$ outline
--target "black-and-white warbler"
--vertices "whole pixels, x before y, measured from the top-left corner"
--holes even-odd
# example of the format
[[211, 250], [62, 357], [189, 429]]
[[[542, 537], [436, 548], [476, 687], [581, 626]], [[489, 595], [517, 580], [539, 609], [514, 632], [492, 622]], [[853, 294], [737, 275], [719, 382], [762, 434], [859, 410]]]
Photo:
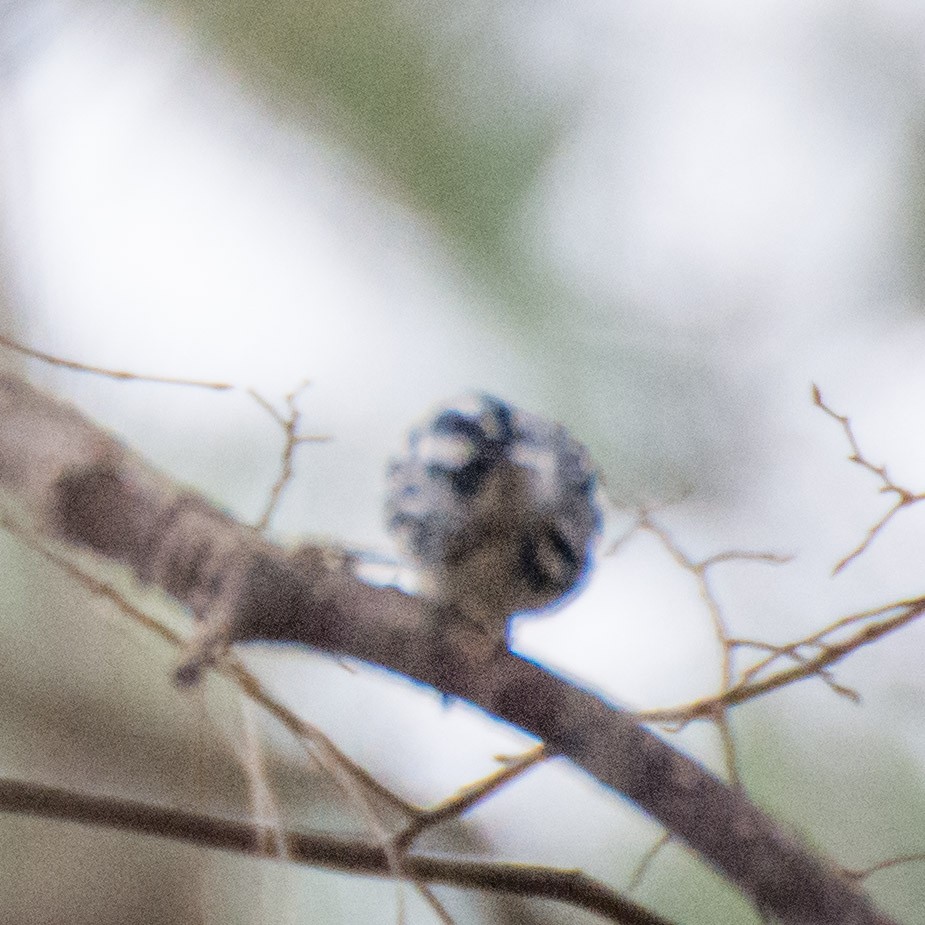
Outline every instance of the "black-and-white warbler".
[[388, 527], [403, 551], [419, 569], [425, 594], [492, 635], [504, 635], [508, 618], [514, 613], [547, 608], [573, 593], [590, 566], [601, 524], [596, 475], [585, 447], [571, 437], [563, 427], [485, 394], [471, 394], [442, 408], [409, 434], [404, 454], [390, 465], [386, 510]]

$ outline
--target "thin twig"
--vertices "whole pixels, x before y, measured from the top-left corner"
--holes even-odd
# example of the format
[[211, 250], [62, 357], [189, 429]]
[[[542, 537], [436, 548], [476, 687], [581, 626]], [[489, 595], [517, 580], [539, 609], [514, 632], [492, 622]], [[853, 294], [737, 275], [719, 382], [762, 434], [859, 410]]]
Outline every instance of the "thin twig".
[[[925, 598], [916, 597], [861, 611], [839, 619], [799, 640], [776, 646], [758, 641], [737, 639], [731, 641], [737, 646], [749, 646], [765, 648], [772, 654], [743, 671], [739, 679], [740, 685], [751, 681], [780, 658], [789, 657], [805, 665], [811, 660], [798, 654], [801, 648], [812, 648], [824, 652], [831, 644], [831, 637], [846, 627], [875, 618], [917, 607]], [[858, 695], [850, 689], [836, 685], [832, 679], [823, 675], [823, 680], [840, 693], [853, 699]]]
[[671, 832], [664, 832], [659, 837], [645, 853], [637, 864], [632, 873], [626, 888], [627, 895], [631, 895], [637, 891], [658, 855], [670, 844], [673, 838]]
[[[723, 654], [721, 691], [717, 695], [674, 708], [640, 711], [635, 714], [640, 720], [669, 724], [676, 729], [695, 719], [707, 719], [718, 724], [730, 779], [736, 783], [734, 742], [724, 715], [728, 708], [812, 676], [818, 677], [836, 693], [856, 702], [861, 701], [859, 692], [837, 682], [832, 675], [830, 667], [855, 650], [915, 619], [925, 608], [925, 598], [913, 598], [853, 614], [838, 620], [800, 640], [780, 645], [733, 637], [728, 633], [717, 598], [710, 585], [708, 571], [715, 564], [736, 561], [758, 561], [776, 564], [788, 562], [788, 557], [764, 552], [730, 551], [717, 554], [698, 561], [685, 554], [671, 535], [644, 510], [639, 514], [635, 528], [652, 533], [681, 568], [693, 575], [712, 620]], [[735, 677], [732, 668], [732, 652], [741, 647], [763, 648], [770, 653]], [[832, 642], [833, 635], [851, 625], [891, 613], [895, 616], [867, 625], [847, 640]], [[798, 663], [757, 681], [757, 677], [781, 658], [788, 658]], [[889, 479], [883, 468], [872, 467], [883, 479]], [[813, 655], [803, 654], [802, 649], [816, 649]], [[835, 414], [820, 404], [829, 414]]]
[[239, 744], [233, 743], [233, 751], [244, 771], [247, 780], [251, 806], [251, 817], [260, 828], [263, 852], [268, 856], [285, 858], [288, 850], [279, 805], [268, 778], [266, 766], [264, 744], [261, 739], [255, 713], [255, 703], [245, 696], [242, 691], [237, 691], [241, 713], [241, 725], [244, 740]]
[[417, 811], [408, 825], [395, 838], [395, 844], [400, 850], [404, 850], [424, 831], [450, 819], [458, 817], [502, 786], [508, 783], [533, 766], [549, 757], [544, 747], [540, 744], [521, 755], [506, 762], [505, 766], [481, 779], [469, 784], [462, 788], [454, 795], [431, 807]]
[[273, 698], [262, 684], [235, 659], [226, 655], [219, 666], [219, 671], [228, 677], [248, 695], [279, 721], [297, 738], [310, 743], [328, 755], [344, 768], [369, 792], [375, 793], [377, 797], [394, 810], [407, 817], [414, 814], [416, 807], [402, 799], [341, 752], [330, 738], [319, 729], [303, 720]]
[[715, 711], [708, 717], [716, 724], [720, 736], [727, 775], [731, 783], [737, 787], [741, 786], [734, 740], [726, 713], [724, 697], [736, 684], [732, 657], [737, 642], [731, 637], [718, 599], [711, 585], [710, 572], [717, 565], [735, 562], [758, 562], [770, 564], [782, 564], [790, 561], [789, 557], [769, 552], [728, 550], [697, 560], [686, 554], [667, 530], [654, 520], [648, 510], [643, 509], [638, 512], [635, 530], [644, 530], [655, 536], [674, 561], [694, 578], [701, 599], [709, 615], [720, 650], [720, 690], [718, 696], [712, 700], [716, 705]]
[[863, 869], [853, 870], [845, 870], [846, 875], [858, 881], [862, 881], [873, 874], [896, 867], [908, 864], [912, 864], [925, 863], [925, 852], [917, 852], [886, 859], [868, 867]]
[[85, 372], [107, 378], [123, 381], [134, 381], [201, 388], [219, 391], [231, 390], [237, 388], [231, 383], [151, 375], [145, 375], [123, 370], [115, 370], [66, 359], [27, 347], [6, 336], [0, 335], [0, 346], [28, 357], [55, 366], [78, 372]]
[[[800, 641], [780, 646], [756, 640], [736, 639], [729, 641], [738, 648], [746, 647], [764, 649], [772, 654], [751, 666], [739, 675], [739, 683], [751, 681], [777, 659], [788, 658], [799, 664], [806, 665], [811, 658], [798, 651], [803, 646], [824, 649], [824, 643]], [[861, 694], [856, 690], [837, 682], [829, 669], [818, 670], [818, 677], [836, 694], [850, 700], [856, 704], [861, 703]]]
[[[358, 809], [361, 818], [381, 849], [386, 860], [392, 877], [399, 881], [408, 881], [430, 906], [444, 925], [455, 925], [448, 912], [425, 885], [408, 868], [401, 852], [396, 846], [385, 824], [371, 803], [364, 788], [348, 770], [337, 760], [337, 756], [330, 756], [326, 748], [309, 747], [308, 743], [303, 743], [308, 754], [321, 765], [344, 794], [351, 805]], [[403, 919], [400, 906], [399, 922]], [[401, 905], [401, 892], [398, 899]]]
[[324, 435], [303, 435], [299, 433], [301, 414], [297, 406], [297, 401], [302, 392], [311, 384], [305, 380], [285, 397], [288, 414], [284, 416], [265, 398], [253, 389], [248, 389], [247, 392], [259, 406], [265, 410], [283, 430], [285, 441], [281, 458], [280, 472], [270, 492], [266, 506], [256, 525], [257, 529], [262, 532], [267, 529], [279, 504], [283, 491], [293, 476], [293, 459], [296, 449], [303, 444], [326, 442], [331, 438]]
[[839, 661], [848, 655], [886, 635], [899, 629], [925, 613], [925, 599], [919, 599], [914, 604], [906, 607], [897, 616], [867, 625], [844, 642], [828, 644], [820, 654], [804, 663], [778, 672], [763, 680], [736, 685], [722, 695], [697, 701], [681, 707], [636, 712], [638, 718], [647, 722], [665, 722], [685, 724], [695, 719], [713, 718], [717, 711], [731, 707], [779, 689], [801, 680], [819, 675], [820, 671]]
[[848, 460], [866, 470], [878, 478], [881, 483], [880, 493], [891, 493], [897, 496], [892, 506], [875, 525], [868, 529], [862, 542], [838, 562], [833, 569], [833, 574], [837, 574], [854, 560], [864, 553], [878, 535], [895, 515], [902, 509], [925, 499], [925, 493], [915, 493], [908, 489], [895, 483], [889, 475], [885, 465], [876, 465], [869, 461], [862, 451], [854, 433], [850, 418], [836, 412], [823, 400], [820, 389], [813, 383], [812, 390], [812, 400], [817, 407], [840, 424], [847, 440], [851, 451]]

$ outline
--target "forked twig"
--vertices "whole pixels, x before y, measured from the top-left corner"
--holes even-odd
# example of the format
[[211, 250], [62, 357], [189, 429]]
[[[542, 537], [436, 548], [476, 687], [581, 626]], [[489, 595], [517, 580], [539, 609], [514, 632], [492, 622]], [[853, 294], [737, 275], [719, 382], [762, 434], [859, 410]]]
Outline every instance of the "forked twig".
[[[777, 660], [786, 658], [802, 665], [808, 664], [810, 657], [798, 651], [803, 647], [811, 647], [822, 651], [825, 647], [824, 643], [807, 640], [799, 640], [795, 642], [778, 645], [750, 639], [736, 639], [730, 641], [738, 648], [751, 648], [760, 649], [770, 653], [766, 658], [760, 660], [739, 674], [739, 684], [751, 681]], [[858, 705], [861, 701], [861, 696], [858, 691], [836, 681], [831, 671], [826, 668], [817, 672], [819, 678], [836, 694], [852, 701]]]
[[634, 530], [643, 530], [654, 535], [678, 566], [691, 575], [697, 584], [699, 595], [709, 615], [720, 650], [721, 664], [720, 693], [714, 700], [716, 708], [709, 718], [716, 724], [720, 736], [727, 773], [732, 783], [740, 785], [734, 741], [724, 710], [722, 696], [733, 688], [736, 682], [732, 657], [736, 644], [728, 629], [720, 604], [710, 580], [710, 572], [717, 565], [738, 562], [755, 562], [771, 564], [783, 564], [790, 561], [790, 557], [774, 553], [743, 550], [728, 550], [697, 560], [685, 553], [672, 536], [662, 525], [654, 520], [647, 509], [640, 509]]
[[851, 450], [848, 460], [866, 470], [878, 478], [881, 483], [880, 492], [896, 495], [896, 499], [890, 509], [867, 532], [861, 543], [839, 561], [833, 568], [833, 574], [837, 574], [867, 550], [873, 541], [898, 512], [904, 508], [925, 500], [925, 493], [916, 493], [894, 482], [889, 475], [885, 465], [876, 465], [869, 461], [862, 451], [854, 433], [850, 418], [834, 411], [823, 399], [819, 387], [813, 384], [812, 389], [812, 399], [814, 404], [830, 417], [838, 422], [842, 428]]
[[297, 406], [297, 399], [311, 383], [305, 381], [285, 396], [286, 405], [288, 413], [284, 416], [265, 398], [253, 389], [247, 389], [248, 393], [258, 405], [266, 411], [283, 430], [285, 441], [281, 458], [280, 472], [270, 491], [269, 497], [263, 512], [256, 525], [258, 530], [266, 531], [279, 504], [283, 491], [292, 478], [294, 470], [293, 459], [296, 449], [300, 446], [309, 443], [319, 443], [328, 441], [330, 437], [323, 435], [300, 434], [301, 414]]
[[[903, 627], [925, 613], [925, 597], [892, 605], [878, 610], [882, 612], [900, 609], [900, 613], [892, 617], [869, 624], [843, 642], [827, 644], [818, 655], [790, 668], [781, 670], [762, 680], [737, 684], [721, 695], [700, 700], [682, 707], [642, 711], [635, 714], [642, 720], [654, 722], [687, 723], [695, 719], [712, 718], [717, 710], [726, 709], [808, 678], [819, 676], [820, 672], [861, 648]], [[836, 622], [835, 626], [855, 621], [858, 614]], [[806, 641], [792, 644], [798, 646]]]

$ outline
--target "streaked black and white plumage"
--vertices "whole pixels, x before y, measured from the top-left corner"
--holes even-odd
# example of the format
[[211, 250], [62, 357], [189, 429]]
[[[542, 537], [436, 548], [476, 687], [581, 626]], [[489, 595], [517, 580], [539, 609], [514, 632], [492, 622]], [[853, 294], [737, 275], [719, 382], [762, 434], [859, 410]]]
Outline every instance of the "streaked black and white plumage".
[[404, 454], [390, 465], [386, 508], [388, 528], [405, 554], [419, 567], [424, 584], [422, 591], [493, 635], [504, 634], [508, 618], [516, 612], [543, 609], [559, 602], [574, 591], [589, 568], [601, 524], [596, 475], [585, 447], [569, 435], [565, 428], [486, 394], [471, 394], [444, 407], [409, 434]]

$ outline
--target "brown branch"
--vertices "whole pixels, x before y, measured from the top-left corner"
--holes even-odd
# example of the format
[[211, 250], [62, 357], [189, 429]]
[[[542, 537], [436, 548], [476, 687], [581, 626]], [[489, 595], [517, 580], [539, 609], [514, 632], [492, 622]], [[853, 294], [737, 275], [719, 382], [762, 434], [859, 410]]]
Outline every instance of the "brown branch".
[[395, 844], [400, 850], [404, 850], [424, 831], [450, 819], [458, 817], [489, 796], [502, 786], [517, 778], [528, 769], [549, 757], [544, 747], [539, 745], [520, 756], [508, 760], [504, 767], [493, 773], [464, 787], [451, 797], [431, 807], [416, 811], [411, 821], [395, 838]]
[[925, 493], [915, 493], [908, 489], [895, 483], [889, 475], [885, 465], [876, 465], [869, 461], [862, 451], [854, 433], [850, 418], [834, 411], [823, 399], [819, 388], [814, 384], [812, 388], [812, 399], [814, 404], [830, 417], [839, 423], [849, 444], [851, 452], [847, 459], [875, 476], [881, 481], [880, 492], [896, 494], [896, 500], [893, 505], [876, 524], [869, 529], [861, 543], [839, 561], [833, 568], [833, 574], [837, 574], [866, 551], [874, 540], [896, 514], [904, 508], [925, 500]]
[[663, 832], [643, 855], [631, 874], [626, 890], [628, 894], [634, 893], [640, 886], [655, 860], [662, 851], [672, 840], [671, 833]]
[[69, 360], [27, 347], [6, 336], [0, 335], [0, 346], [30, 358], [39, 360], [47, 364], [73, 371], [91, 373], [98, 376], [123, 381], [134, 381], [201, 388], [219, 391], [226, 391], [236, 388], [233, 384], [220, 382], [140, 374], [122, 370], [114, 370]]
[[[318, 728], [304, 721], [290, 709], [275, 699], [255, 676], [249, 672], [233, 654], [227, 653], [216, 667], [217, 671], [233, 683], [250, 699], [276, 720], [296, 738], [317, 748], [328, 762], [334, 762], [357, 781], [368, 793], [373, 794], [387, 806], [407, 818], [413, 817], [419, 810], [413, 805], [403, 800], [340, 751], [333, 741]], [[51, 565], [79, 584], [92, 595], [110, 602], [131, 620], [178, 649], [183, 648], [189, 643], [174, 631], [140, 607], [130, 602], [116, 586], [91, 573], [85, 568], [51, 549], [48, 545], [10, 517], [0, 513], [0, 525], [21, 543], [40, 555]]]
[[[733, 706], [782, 688], [788, 685], [820, 674], [823, 670], [861, 648], [903, 627], [925, 613], [925, 599], [918, 599], [905, 606], [901, 613], [894, 617], [867, 625], [850, 638], [840, 643], [828, 644], [818, 655], [795, 666], [778, 672], [763, 680], [737, 684], [720, 696], [703, 699], [681, 707], [637, 712], [637, 717], [648, 722], [685, 723], [697, 718], [710, 718], [719, 710]], [[840, 623], [855, 619], [851, 616]], [[886, 609], [895, 609], [896, 605], [892, 605]]]
[[[206, 848], [266, 856], [259, 826], [111, 797], [93, 796], [30, 782], [0, 779], [0, 811], [37, 816], [54, 820], [112, 828], [188, 842]], [[414, 854], [403, 858], [407, 873], [421, 881], [568, 903], [623, 925], [672, 925], [667, 920], [623, 897], [605, 885], [577, 871], [565, 871], [542, 866], [471, 861]], [[287, 851], [284, 860], [358, 874], [390, 877], [393, 873], [382, 847], [360, 840], [319, 833], [289, 832], [284, 833]]]
[[[363, 793], [373, 795], [390, 809], [412, 821], [396, 836], [389, 840], [399, 854], [422, 832], [462, 814], [548, 756], [540, 745], [517, 757], [507, 760], [499, 770], [462, 788], [457, 794], [431, 807], [419, 808], [401, 798], [341, 752], [329, 737], [316, 727], [307, 723], [269, 694], [260, 681], [229, 652], [219, 663], [217, 670], [236, 685], [243, 694], [273, 717], [296, 738], [313, 747], [315, 757], [330, 774], [346, 773], [361, 787]], [[84, 567], [63, 557], [7, 516], [0, 514], [0, 526], [22, 543], [79, 584], [92, 595], [105, 599], [133, 621], [179, 649], [187, 643], [180, 636], [142, 608], [130, 602], [118, 588], [87, 571]]]
[[[690, 704], [664, 709], [639, 711], [635, 714], [644, 721], [671, 725], [674, 730], [696, 719], [704, 719], [719, 724], [728, 768], [734, 768], [734, 744], [724, 718], [727, 709], [809, 677], [818, 677], [837, 694], [858, 703], [861, 699], [858, 692], [837, 682], [832, 675], [830, 667], [857, 649], [904, 625], [919, 615], [924, 598], [909, 599], [844, 617], [797, 641], [776, 645], [762, 641], [737, 638], [728, 635], [717, 600], [708, 582], [707, 570], [714, 564], [739, 560], [784, 563], [789, 558], [774, 554], [733, 551], [717, 554], [698, 561], [685, 554], [671, 536], [643, 510], [634, 529], [644, 529], [656, 536], [675, 561], [697, 581], [701, 596], [710, 613], [717, 637], [725, 653], [744, 647], [764, 648], [771, 654], [743, 671], [736, 680], [731, 678], [731, 659], [724, 662], [722, 690], [715, 696], [700, 699]], [[851, 625], [898, 610], [902, 613], [881, 622], [870, 624], [846, 641], [835, 643], [830, 640], [833, 635]], [[798, 666], [779, 671], [759, 681], [755, 678], [781, 658], [791, 658]], [[804, 655], [799, 651], [804, 648], [816, 649], [816, 655]]]
[[[810, 657], [802, 654], [798, 649], [803, 646], [812, 646], [823, 650], [824, 645], [803, 640], [782, 645], [777, 645], [756, 640], [744, 639], [729, 640], [736, 648], [755, 648], [764, 650], [772, 654], [742, 672], [739, 677], [739, 683], [744, 683], [752, 680], [777, 659], [787, 658], [803, 666], [809, 664]], [[859, 692], [836, 681], [831, 671], [826, 668], [816, 670], [816, 674], [833, 692], [857, 704], [861, 703], [861, 696]]]
[[[419, 815], [418, 809], [400, 798], [340, 751], [330, 739], [316, 727], [307, 723], [272, 697], [258, 680], [230, 652], [222, 658], [217, 670], [234, 683], [244, 695], [271, 715], [308, 749], [309, 753], [334, 780], [367, 822], [378, 839], [395, 876], [409, 880], [445, 925], [453, 925], [451, 917], [427, 888], [408, 873], [399, 849], [380, 823], [367, 797], [373, 796], [390, 808], [407, 817]], [[94, 595], [106, 599], [132, 620], [178, 648], [187, 644], [175, 632], [131, 602], [115, 587], [54, 552], [20, 525], [0, 513], [0, 526]], [[278, 821], [269, 830], [262, 822], [258, 826], [260, 840], [258, 853], [269, 855], [268, 846], [280, 844]], [[285, 842], [277, 854], [288, 859]], [[249, 777], [254, 769], [246, 768]]]
[[253, 389], [249, 389], [248, 393], [260, 407], [266, 411], [283, 430], [285, 441], [281, 459], [280, 473], [271, 489], [265, 509], [257, 523], [257, 528], [263, 532], [267, 529], [279, 504], [283, 491], [292, 478], [294, 473], [293, 458], [296, 450], [301, 444], [327, 442], [330, 437], [322, 435], [303, 435], [299, 433], [301, 422], [301, 414], [296, 403], [298, 398], [310, 383], [306, 381], [285, 396], [288, 414], [284, 416], [266, 399]]
[[[720, 650], [721, 662], [720, 691], [713, 699], [715, 710], [706, 718], [715, 723], [720, 738], [727, 775], [734, 786], [741, 786], [735, 743], [726, 712], [725, 697], [735, 684], [732, 654], [739, 642], [731, 637], [718, 599], [710, 583], [710, 572], [716, 565], [738, 562], [758, 562], [770, 564], [783, 564], [790, 561], [790, 557], [767, 552], [728, 550], [697, 560], [686, 554], [667, 530], [654, 520], [647, 509], [640, 509], [634, 530], [644, 530], [654, 535], [678, 566], [692, 576], [697, 585], [699, 594], [710, 618]], [[620, 539], [620, 545], [627, 539], [628, 535]]]
[[77, 547], [130, 570], [140, 581], [161, 588], [200, 618], [198, 635], [179, 678], [191, 683], [232, 642], [287, 641], [385, 668], [470, 703], [544, 741], [550, 753], [563, 756], [636, 804], [742, 891], [757, 907], [789, 925], [892, 925], [853, 880], [733, 788], [642, 726], [636, 718], [588, 690], [510, 652], [499, 651], [486, 660], [484, 647], [471, 646], [471, 633], [449, 614], [434, 616], [431, 606], [396, 589], [367, 586], [350, 571], [348, 558], [316, 546], [314, 560], [304, 551], [298, 563], [262, 536], [156, 472], [73, 409], [38, 392], [21, 379], [0, 377], [0, 486], [45, 537]]
[[[827, 625], [821, 629], [799, 640], [776, 646], [771, 644], [750, 640], [734, 640], [735, 645], [762, 647], [770, 650], [771, 654], [750, 667], [741, 674], [739, 681], [740, 686], [747, 684], [780, 658], [788, 657], [805, 666], [812, 664], [817, 675], [837, 693], [859, 703], [860, 697], [858, 693], [835, 682], [825, 667], [821, 668], [807, 656], [802, 656], [798, 651], [803, 648], [811, 648], [820, 652], [827, 652], [832, 647], [831, 637], [847, 627], [884, 615], [917, 608], [925, 599], [920, 597], [898, 601], [882, 606], [858, 612], [839, 619]], [[863, 645], [863, 634], [854, 637]]]
[[863, 869], [846, 871], [847, 875], [857, 880], [863, 880], [876, 873], [896, 867], [908, 864], [914, 864], [925, 863], [925, 852], [917, 852], [886, 859]]

